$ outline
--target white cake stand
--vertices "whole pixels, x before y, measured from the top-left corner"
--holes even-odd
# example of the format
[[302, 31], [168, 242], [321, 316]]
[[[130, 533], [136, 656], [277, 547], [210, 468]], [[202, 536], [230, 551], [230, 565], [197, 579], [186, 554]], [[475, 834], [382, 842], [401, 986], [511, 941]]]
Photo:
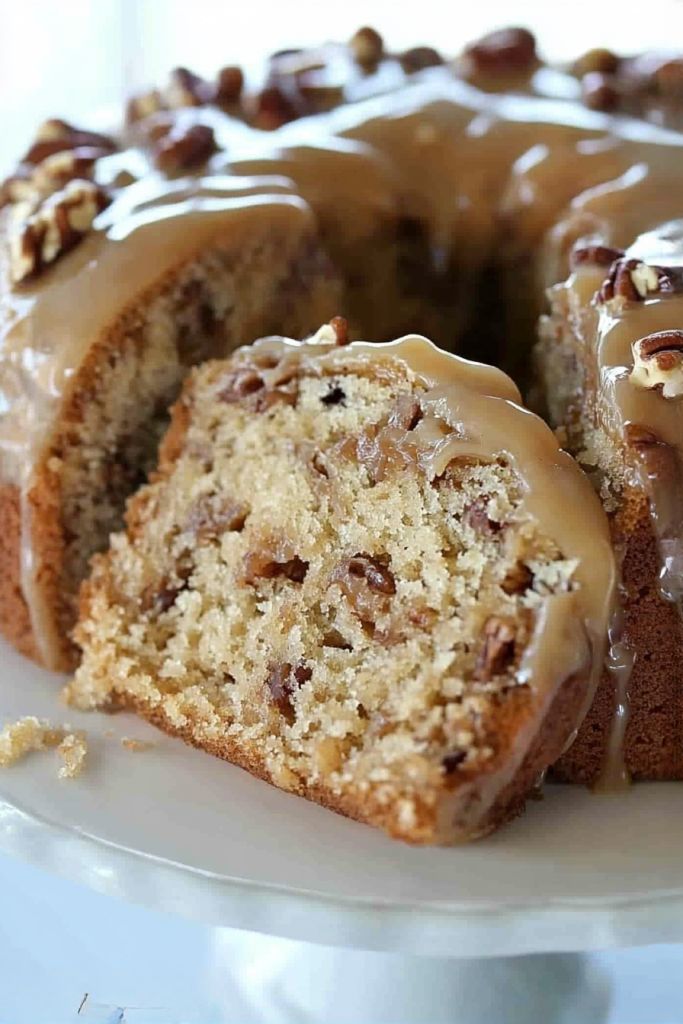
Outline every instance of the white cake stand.
[[[522, 961], [469, 962], [462, 958], [503, 958], [542, 953], [578, 953], [608, 947], [683, 940], [683, 785], [641, 785], [622, 795], [594, 796], [577, 787], [548, 787], [544, 800], [532, 803], [524, 817], [491, 839], [458, 849], [420, 849], [393, 842], [377, 832], [278, 791], [229, 766], [162, 735], [130, 715], [79, 714], [58, 701], [60, 680], [30, 664], [0, 642], [0, 724], [30, 714], [87, 730], [91, 751], [86, 772], [76, 780], [58, 780], [55, 752], [39, 753], [0, 773], [0, 850], [107, 893], [217, 926], [216, 989], [229, 968], [262, 1021], [341, 1020], [517, 1020], [509, 1006], [510, 991], [535, 992], [541, 1020], [601, 1020], [605, 994], [599, 983], [587, 981], [582, 958], [529, 957]], [[581, 1016], [562, 1017], [570, 992], [586, 1002]], [[120, 744], [124, 736], [155, 744], [136, 753]], [[496, 1018], [494, 991], [505, 992], [507, 1016]], [[487, 995], [481, 1017], [474, 1014], [475, 992]], [[352, 950], [377, 950], [394, 957], [362, 957]], [[537, 1001], [541, 998], [559, 1000], [557, 1011]], [[457, 1015], [466, 991], [469, 1016]], [[231, 929], [245, 929], [271, 938], [239, 935]]]

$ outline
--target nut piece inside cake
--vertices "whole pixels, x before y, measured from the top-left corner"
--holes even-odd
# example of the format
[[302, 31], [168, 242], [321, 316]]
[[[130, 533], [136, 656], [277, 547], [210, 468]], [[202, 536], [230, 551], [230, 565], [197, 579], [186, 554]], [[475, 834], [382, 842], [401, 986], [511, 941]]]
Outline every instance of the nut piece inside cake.
[[[116, 535], [84, 590], [77, 637], [85, 656], [68, 694], [80, 706], [132, 705], [158, 725], [277, 784], [415, 842], [451, 841], [486, 832], [518, 810], [541, 769], [559, 753], [584, 705], [592, 659], [581, 621], [576, 553], [563, 551], [526, 510], [528, 484], [507, 452], [461, 450], [462, 431], [444, 416], [438, 393], [387, 345], [340, 348], [266, 340], [194, 372], [175, 413], [157, 477], [130, 503], [127, 534]], [[573, 663], [558, 656], [551, 687], [532, 666], [549, 601], [567, 601], [563, 636], [573, 636]], [[498, 397], [523, 430], [532, 417]], [[553, 699], [556, 715], [545, 733], [544, 717]], [[440, 353], [437, 358], [476, 367]]]

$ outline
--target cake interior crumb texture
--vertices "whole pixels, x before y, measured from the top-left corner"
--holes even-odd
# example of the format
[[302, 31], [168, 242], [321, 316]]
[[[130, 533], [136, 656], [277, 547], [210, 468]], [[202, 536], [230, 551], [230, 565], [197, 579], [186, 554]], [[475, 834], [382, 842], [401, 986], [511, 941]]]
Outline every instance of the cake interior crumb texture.
[[335, 375], [300, 372], [271, 389], [263, 386], [257, 357], [244, 351], [235, 361], [210, 363], [193, 372], [163, 448], [159, 474], [129, 504], [129, 533], [114, 536], [110, 553], [95, 559], [93, 578], [86, 586], [77, 638], [84, 649], [83, 662], [68, 690], [71, 701], [85, 707], [132, 704], [153, 721], [289, 790], [382, 825], [392, 834], [418, 842], [435, 840], [440, 796], [498, 769], [511, 755], [517, 722], [524, 720], [534, 695], [516, 673], [545, 597], [573, 588], [574, 566], [522, 511], [523, 483], [505, 457], [454, 459], [439, 476], [429, 476], [411, 455], [410, 433], [420, 429], [420, 384], [405, 363], [342, 369]]

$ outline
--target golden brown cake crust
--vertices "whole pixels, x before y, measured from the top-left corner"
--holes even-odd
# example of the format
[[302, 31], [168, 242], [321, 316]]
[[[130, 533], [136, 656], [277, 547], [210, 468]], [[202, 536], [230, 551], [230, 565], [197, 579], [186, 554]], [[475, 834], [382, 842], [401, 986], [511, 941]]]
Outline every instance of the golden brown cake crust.
[[21, 590], [20, 569], [20, 501], [18, 488], [11, 485], [0, 486], [0, 619], [4, 633], [19, 651], [35, 660], [37, 656], [28, 609]]

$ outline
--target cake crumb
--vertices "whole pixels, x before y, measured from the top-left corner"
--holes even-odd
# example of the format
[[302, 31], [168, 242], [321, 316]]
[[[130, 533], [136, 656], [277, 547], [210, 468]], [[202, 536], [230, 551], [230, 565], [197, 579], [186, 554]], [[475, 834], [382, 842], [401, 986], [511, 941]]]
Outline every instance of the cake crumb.
[[145, 751], [154, 747], [155, 743], [151, 741], [145, 741], [123, 736], [121, 739], [121, 745], [126, 749], [130, 751], [137, 752]]
[[59, 778], [73, 778], [81, 774], [83, 770], [88, 749], [85, 734], [78, 732], [65, 735], [58, 747], [57, 751], [63, 762], [58, 771]]
[[54, 726], [50, 723], [32, 716], [26, 716], [16, 721], [5, 725], [0, 732], [0, 767], [10, 767], [31, 752], [56, 748], [63, 762], [58, 772], [59, 778], [72, 778], [79, 774], [84, 765], [87, 748], [85, 734], [71, 731], [67, 728]]

